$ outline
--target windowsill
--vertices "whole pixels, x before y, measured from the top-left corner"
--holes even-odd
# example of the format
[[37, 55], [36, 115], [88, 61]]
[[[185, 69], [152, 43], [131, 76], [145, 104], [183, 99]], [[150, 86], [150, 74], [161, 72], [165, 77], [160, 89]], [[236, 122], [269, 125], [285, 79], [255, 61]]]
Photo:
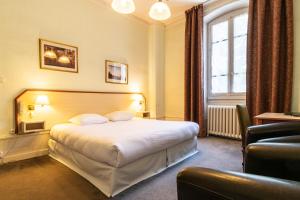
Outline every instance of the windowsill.
[[212, 96], [208, 97], [208, 99], [206, 100], [211, 101], [221, 101], [223, 102], [230, 101], [228, 102], [232, 101], [230, 102], [235, 101], [246, 101], [246, 96], [242, 95], [230, 95], [226, 96]]
[[224, 100], [222, 101], [231, 100], [246, 100], [246, 96], [244, 95], [230, 95], [226, 96], [212, 96], [208, 97], [208, 100]]
[[219, 97], [209, 98], [207, 102], [208, 105], [231, 105], [233, 106], [239, 104], [246, 104], [246, 98], [243, 96], [235, 96], [231, 97], [225, 96], [226, 97], [222, 96], [223, 97]]

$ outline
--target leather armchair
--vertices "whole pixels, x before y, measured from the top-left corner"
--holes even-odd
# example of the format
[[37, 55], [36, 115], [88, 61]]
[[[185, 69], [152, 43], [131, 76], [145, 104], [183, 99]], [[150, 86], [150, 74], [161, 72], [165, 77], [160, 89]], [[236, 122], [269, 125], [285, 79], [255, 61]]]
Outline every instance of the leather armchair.
[[178, 174], [177, 179], [178, 200], [299, 200], [300, 196], [300, 183], [298, 182], [272, 178], [267, 177], [234, 172], [227, 172], [210, 169], [194, 167], [185, 169]]
[[244, 172], [252, 174], [268, 176], [285, 179], [291, 180], [300, 181], [300, 136], [291, 136], [287, 137], [282, 137], [270, 139], [260, 140], [256, 143], [251, 144], [247, 146], [245, 155], [245, 165]]
[[[285, 142], [283, 141], [285, 140], [280, 137], [285, 137], [286, 142], [290, 141], [286, 137], [292, 136], [291, 137], [300, 135], [300, 123], [298, 122], [281, 122], [279, 123], [274, 123], [261, 125], [257, 125], [248, 127], [244, 137], [243, 138], [242, 142], [243, 162], [243, 168], [245, 172], [246, 168], [245, 170], [246, 154], [246, 149], [249, 144], [257, 142], [263, 142], [264, 139], [265, 141], [266, 142], [271, 142], [273, 139], [273, 143], [278, 142]], [[289, 142], [296, 142], [293, 137], [292, 139], [295, 141], [291, 141]], [[276, 138], [279, 138], [277, 141]]]
[[249, 127], [246, 136], [245, 142], [247, 146], [245, 150], [244, 171], [247, 173], [228, 172], [202, 168], [188, 168], [179, 173], [177, 177], [178, 197], [179, 200], [260, 200], [296, 200], [300, 199], [300, 170], [300, 123], [278, 123]]

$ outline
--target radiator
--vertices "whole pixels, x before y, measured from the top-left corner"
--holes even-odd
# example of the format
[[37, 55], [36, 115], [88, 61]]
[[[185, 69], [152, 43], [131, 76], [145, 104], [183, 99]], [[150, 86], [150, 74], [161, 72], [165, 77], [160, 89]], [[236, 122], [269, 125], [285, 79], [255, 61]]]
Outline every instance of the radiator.
[[210, 105], [209, 104], [207, 114], [208, 112], [208, 118], [207, 122], [208, 132], [209, 135], [214, 135], [232, 138], [239, 139], [241, 139], [241, 135], [238, 120], [237, 114], [235, 106], [217, 105]]

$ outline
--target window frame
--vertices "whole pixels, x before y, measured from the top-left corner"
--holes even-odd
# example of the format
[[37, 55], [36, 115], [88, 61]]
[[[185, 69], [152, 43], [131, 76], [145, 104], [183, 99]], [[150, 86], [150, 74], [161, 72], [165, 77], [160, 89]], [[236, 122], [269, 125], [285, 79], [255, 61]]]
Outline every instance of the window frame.
[[[247, 14], [248, 12], [248, 8], [243, 8], [235, 10], [234, 10], [217, 17], [210, 21], [207, 25], [207, 59], [208, 63], [207, 72], [208, 99], [210, 100], [219, 99], [225, 100], [238, 99], [245, 99], [246, 97], [246, 92], [238, 93], [236, 93], [232, 92], [233, 87], [234, 65], [233, 67], [234, 57], [234, 32], [233, 34], [234, 28], [233, 19], [238, 16], [240, 15]], [[211, 67], [212, 61], [212, 26], [219, 23], [224, 22], [224, 21], [228, 21], [228, 53], [229, 57], [228, 62], [228, 83], [227, 90], [228, 88], [228, 93], [221, 93], [213, 94], [212, 91], [212, 65]]]

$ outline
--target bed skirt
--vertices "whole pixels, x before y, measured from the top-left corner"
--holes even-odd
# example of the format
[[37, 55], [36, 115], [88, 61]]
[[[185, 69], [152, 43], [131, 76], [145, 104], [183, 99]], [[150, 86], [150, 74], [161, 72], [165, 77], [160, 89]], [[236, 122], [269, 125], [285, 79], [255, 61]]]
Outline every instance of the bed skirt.
[[90, 182], [103, 192], [108, 197], [114, 196], [135, 184], [159, 173], [171, 166], [176, 164], [197, 153], [197, 137], [185, 141], [174, 146], [139, 159], [122, 167], [117, 168], [104, 163], [98, 162], [87, 157], [82, 154], [72, 150], [65, 146], [51, 139], [49, 141], [50, 156], [68, 167], [79, 174]]

